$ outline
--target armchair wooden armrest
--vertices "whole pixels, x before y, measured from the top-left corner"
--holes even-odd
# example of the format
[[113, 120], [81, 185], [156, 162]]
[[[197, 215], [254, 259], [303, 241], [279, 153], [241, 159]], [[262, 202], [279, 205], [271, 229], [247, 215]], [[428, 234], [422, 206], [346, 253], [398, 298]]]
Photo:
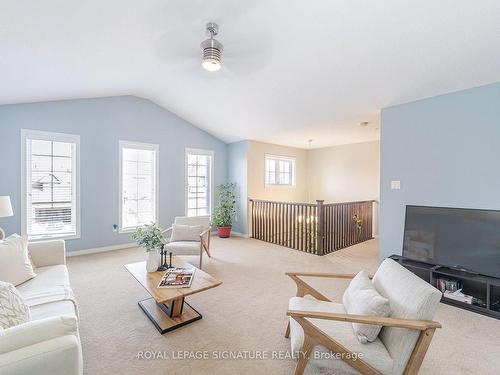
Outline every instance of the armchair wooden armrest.
[[[211, 257], [210, 250], [209, 251], [210, 245], [210, 236], [211, 226], [210, 226], [200, 234], [200, 242], [202, 251], [205, 250], [208, 256]], [[205, 239], [206, 236], [206, 241]]]
[[[309, 277], [328, 278], [347, 279], [351, 279], [355, 277], [355, 274], [326, 273], [308, 272], [286, 272], [285, 274], [291, 278], [295, 282], [297, 287], [296, 297], [303, 297], [309, 295], [319, 300], [326, 301], [331, 301], [331, 300], [319, 292], [299, 277]], [[369, 279], [373, 278], [370, 274]]]
[[[165, 236], [166, 236], [166, 234], [172, 231], [173, 227], [172, 226], [168, 228], [164, 230], [163, 229], [161, 233]], [[169, 238], [165, 240], [168, 242], [166, 243], [170, 242], [170, 238]]]
[[405, 328], [415, 330], [424, 331], [428, 329], [432, 329], [441, 328], [441, 324], [435, 321], [421, 320], [407, 319], [387, 317], [347, 314], [334, 313], [288, 310], [287, 315], [295, 319], [296, 317], [301, 318], [309, 318], [340, 321], [356, 323], [379, 325], [384, 326]]
[[204, 236], [208, 233], [210, 232], [211, 228], [209, 227], [200, 234], [200, 238], [204, 238], [202, 237]]

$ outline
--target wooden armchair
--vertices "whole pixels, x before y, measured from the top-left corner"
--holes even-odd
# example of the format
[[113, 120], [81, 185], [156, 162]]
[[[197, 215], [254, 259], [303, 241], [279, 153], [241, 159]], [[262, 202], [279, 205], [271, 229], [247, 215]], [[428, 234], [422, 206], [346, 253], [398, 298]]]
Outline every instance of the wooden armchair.
[[[287, 315], [289, 319], [285, 336], [291, 338], [292, 353], [297, 353], [298, 360], [295, 375], [302, 375], [308, 362], [312, 359], [317, 366], [336, 369], [343, 373], [382, 374], [417, 374], [427, 351], [436, 328], [441, 328], [440, 323], [431, 320], [441, 297], [440, 292], [392, 260], [385, 260], [373, 278], [373, 283], [376, 289], [391, 302], [391, 317], [381, 317], [346, 314], [342, 304], [333, 302], [304, 281], [299, 277], [320, 277], [350, 279], [356, 275], [321, 273], [286, 273], [297, 285], [297, 296], [291, 299]], [[383, 327], [379, 337], [372, 343], [360, 344], [350, 326], [347, 322], [379, 325]], [[326, 350], [337, 354], [335, 358], [324, 355]], [[313, 296], [317, 300], [305, 299], [306, 295]], [[412, 293], [412, 298], [408, 298], [408, 293]], [[315, 359], [321, 356], [328, 359]]]
[[189, 226], [199, 225], [203, 228], [199, 235], [199, 241], [176, 241], [174, 242], [170, 241], [173, 227], [170, 227], [163, 231], [163, 233], [168, 240], [167, 244], [165, 246], [166, 251], [172, 251], [174, 255], [199, 255], [199, 268], [202, 268], [203, 251], [211, 258], [210, 249], [210, 236], [211, 226], [210, 219], [207, 215], [201, 217], [176, 217], [174, 224], [183, 225], [191, 225]]

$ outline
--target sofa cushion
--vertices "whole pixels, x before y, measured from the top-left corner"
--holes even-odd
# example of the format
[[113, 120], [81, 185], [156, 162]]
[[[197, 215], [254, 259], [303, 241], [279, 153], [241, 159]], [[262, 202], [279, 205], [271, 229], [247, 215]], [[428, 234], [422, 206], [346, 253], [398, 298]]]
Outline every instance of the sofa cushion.
[[171, 242], [164, 246], [167, 251], [172, 251], [174, 255], [200, 255], [200, 243], [191, 241], [179, 241], [177, 242]]
[[[377, 338], [372, 342], [364, 344], [360, 343], [355, 334], [351, 323], [327, 320], [315, 319], [307, 319], [317, 327], [352, 352], [358, 354], [360, 359], [366, 362], [379, 371], [384, 374], [392, 374], [393, 361], [383, 343]], [[315, 366], [323, 368], [335, 369], [336, 373], [349, 374], [358, 374], [358, 372], [352, 368], [345, 362], [332, 356], [330, 350], [318, 344], [313, 350], [310, 356], [309, 363]], [[313, 299], [301, 297], [292, 297], [289, 302], [289, 309], [294, 310], [324, 312], [335, 313], [346, 313], [342, 304], [330, 302], [320, 301]], [[302, 327], [292, 318], [290, 318], [290, 331], [291, 349], [294, 356], [301, 350], [304, 339], [304, 333]]]
[[172, 224], [172, 232], [170, 242], [188, 241], [192, 241], [199, 242], [200, 240], [200, 234], [202, 233], [203, 229], [201, 225], [188, 225]]
[[[423, 320], [432, 320], [442, 295], [441, 292], [396, 262], [390, 259], [386, 259], [382, 263], [373, 278], [373, 284], [379, 293], [383, 296], [389, 299], [391, 308], [390, 317]], [[396, 374], [402, 374], [413, 349], [418, 338], [419, 332], [417, 331], [393, 327], [384, 327], [378, 336], [387, 348], [392, 358], [394, 358], [394, 368], [393, 372]]]
[[[74, 304], [74, 296], [69, 281], [68, 272], [65, 265], [50, 266], [37, 268], [38, 276], [19, 286], [18, 289], [21, 294], [29, 306], [32, 313], [32, 319], [64, 314], [75, 316], [76, 314]], [[60, 302], [68, 302], [66, 303], [58, 303]]]
[[0, 330], [9, 328], [30, 321], [30, 310], [28, 306], [21, 295], [14, 286], [10, 283], [0, 281]]
[[[389, 300], [383, 297], [378, 293], [365, 271], [360, 271], [351, 281], [343, 296], [343, 305], [348, 314], [387, 317], [390, 312], [390, 307]], [[361, 343], [374, 342], [383, 326], [367, 324], [352, 323], [354, 331]]]
[[36, 276], [29, 256], [27, 244], [27, 236], [21, 236], [14, 234], [4, 240], [0, 240], [0, 280], [6, 282], [10, 283], [16, 286]]
[[43, 319], [60, 316], [65, 316], [77, 318], [77, 315], [74, 303], [68, 300], [59, 301], [41, 304], [30, 307], [31, 319], [36, 320]]

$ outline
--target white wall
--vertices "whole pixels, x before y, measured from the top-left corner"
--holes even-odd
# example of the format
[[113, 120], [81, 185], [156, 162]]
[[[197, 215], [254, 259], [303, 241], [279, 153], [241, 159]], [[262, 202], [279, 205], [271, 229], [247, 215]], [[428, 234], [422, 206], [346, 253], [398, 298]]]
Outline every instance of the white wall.
[[360, 143], [309, 150], [307, 156], [308, 201], [313, 203], [318, 199], [323, 199], [326, 203], [345, 202], [375, 199], [374, 211], [373, 232], [376, 236], [378, 232], [380, 173], [380, 141]]
[[[307, 202], [307, 150], [253, 141], [248, 141], [248, 194], [249, 198], [266, 200], [272, 200], [292, 202]], [[274, 186], [266, 186], [265, 181], [265, 154], [296, 157], [296, 186], [292, 187]]]
[[373, 199], [378, 200], [379, 194], [379, 183], [380, 141], [369, 142], [345, 145], [309, 150], [307, 160], [308, 201], [313, 202], [317, 199], [324, 199], [326, 203], [355, 201]]

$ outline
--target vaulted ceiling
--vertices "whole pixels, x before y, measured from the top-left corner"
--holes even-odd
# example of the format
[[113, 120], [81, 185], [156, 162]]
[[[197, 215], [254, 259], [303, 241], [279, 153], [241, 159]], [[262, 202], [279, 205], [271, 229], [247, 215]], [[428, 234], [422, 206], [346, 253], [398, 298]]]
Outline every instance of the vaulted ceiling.
[[[382, 1], [338, 0], [295, 1], [291, 0], [43, 0], [0, 0], [0, 104], [117, 95], [135, 95], [147, 98], [226, 141], [252, 139], [306, 148], [308, 139], [313, 139], [312, 148], [378, 139], [379, 111], [383, 107], [493, 82], [500, 80], [500, 0], [386, 0]], [[224, 43], [223, 69], [212, 74], [201, 68], [199, 43], [206, 38], [204, 26], [209, 20], [219, 23], [220, 33], [217, 39]], [[365, 127], [358, 126], [363, 120], [371, 123]]]

